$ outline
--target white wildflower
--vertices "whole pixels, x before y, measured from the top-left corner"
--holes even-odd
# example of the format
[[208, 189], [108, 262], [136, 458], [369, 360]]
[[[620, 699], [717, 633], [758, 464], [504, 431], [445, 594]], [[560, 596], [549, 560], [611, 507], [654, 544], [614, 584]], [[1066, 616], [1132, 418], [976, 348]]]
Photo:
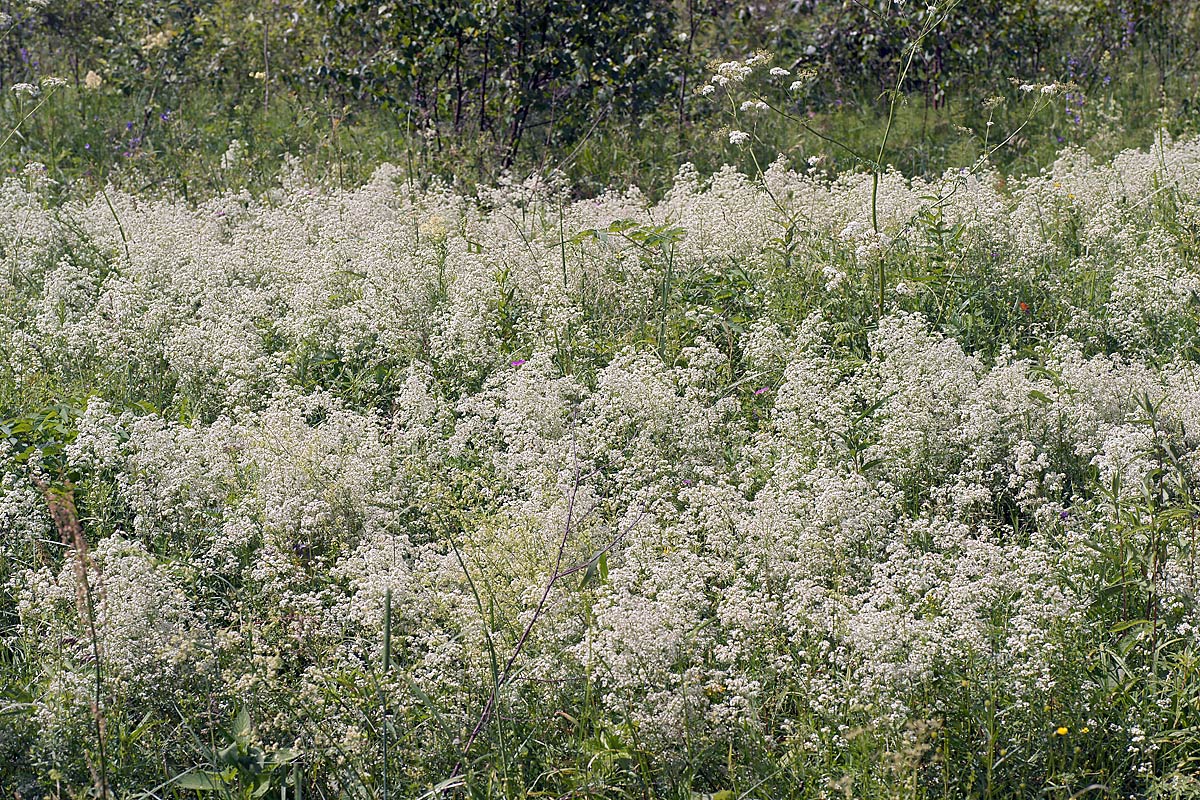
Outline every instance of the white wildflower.
[[747, 59], [746, 63], [735, 61], [723, 62], [717, 66], [713, 82], [723, 86], [728, 82], [744, 82], [753, 72], [753, 66], [755, 62], [751, 59]]

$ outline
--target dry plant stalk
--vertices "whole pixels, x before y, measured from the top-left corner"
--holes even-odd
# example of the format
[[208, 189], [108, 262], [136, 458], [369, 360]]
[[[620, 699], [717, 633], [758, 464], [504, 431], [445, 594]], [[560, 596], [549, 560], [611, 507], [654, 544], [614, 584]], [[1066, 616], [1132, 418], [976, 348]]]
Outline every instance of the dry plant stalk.
[[[99, 798], [108, 798], [107, 763], [105, 748], [106, 726], [101, 702], [102, 680], [101, 664], [102, 648], [96, 630], [93, 596], [89, 578], [91, 563], [87, 544], [74, 500], [73, 488], [68, 481], [62, 490], [52, 487], [41, 477], [34, 477], [33, 482], [46, 500], [51, 518], [63, 544], [72, 554], [71, 561], [76, 583], [75, 590], [76, 607], [79, 618], [86, 626], [92, 649], [92, 657], [95, 674], [95, 689], [91, 702], [91, 709], [95, 727], [99, 752], [99, 767], [89, 758], [89, 768]], [[97, 586], [102, 593], [102, 582]]]

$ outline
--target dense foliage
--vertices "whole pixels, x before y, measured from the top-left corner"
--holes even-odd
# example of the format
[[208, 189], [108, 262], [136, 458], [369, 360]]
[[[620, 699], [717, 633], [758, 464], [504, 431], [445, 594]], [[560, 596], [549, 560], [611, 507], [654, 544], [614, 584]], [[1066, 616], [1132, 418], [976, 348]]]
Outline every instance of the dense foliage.
[[[637, 183], [657, 195], [669, 187], [675, 168], [686, 159], [708, 172], [729, 161], [750, 169], [749, 160], [711, 135], [720, 111], [697, 94], [708, 61], [768, 49], [784, 67], [814, 71], [814, 82], [789, 107], [838, 140], [877, 141], [896, 90], [905, 100], [894, 134], [910, 155], [899, 167], [907, 174], [934, 175], [978, 155], [963, 128], [980, 131], [989, 97], [1015, 98], [1011, 79], [1074, 82], [1075, 91], [995, 159], [1019, 172], [1037, 172], [1062, 144], [1078, 144], [1108, 158], [1166, 124], [1176, 136], [1195, 131], [1199, 109], [1195, 42], [1200, 35], [1200, 9], [1190, 1], [953, 0], [939, 5], [896, 2], [768, 2], [743, 5], [720, 0], [491, 0], [377, 3], [352, 0], [115, 0], [101, 4], [75, 0], [41, 0], [0, 7], [0, 128], [17, 128], [0, 161], [12, 173], [29, 161], [44, 162], [59, 185], [95, 187], [113, 181], [140, 192], [209, 196], [237, 184], [224, 168], [231, 139], [245, 144], [244, 186], [272, 181], [284, 152], [299, 156], [308, 174], [342, 186], [365, 180], [383, 159], [426, 177], [437, 174], [466, 186], [495, 182], [505, 169], [521, 175], [564, 168], [578, 193], [598, 194], [611, 184]], [[817, 150], [842, 169], [857, 166], [792, 123], [764, 133], [764, 158], [806, 143], [797, 164]], [[48, 75], [68, 80], [68, 91], [30, 99], [10, 92], [17, 83], [37, 84]]]
[[321, 70], [335, 85], [399, 110], [440, 147], [467, 137], [488, 139], [492, 157], [506, 167], [513, 163], [523, 138], [532, 133], [550, 147], [575, 144], [603, 114], [639, 117], [671, 93], [672, 9], [658, 0], [514, 0], [487, 0], [450, 9], [435, 0], [388, 4], [326, 0], [322, 4], [334, 17], [338, 39], [330, 47], [332, 63]]

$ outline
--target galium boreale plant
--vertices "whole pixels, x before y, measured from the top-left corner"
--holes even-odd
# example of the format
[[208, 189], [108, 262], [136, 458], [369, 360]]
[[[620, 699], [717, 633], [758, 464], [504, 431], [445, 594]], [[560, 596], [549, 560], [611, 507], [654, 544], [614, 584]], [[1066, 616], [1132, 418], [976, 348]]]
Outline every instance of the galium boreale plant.
[[[95, 662], [71, 557], [23, 458], [38, 442], [47, 479], [66, 469], [92, 562], [102, 688], [109, 793], [195, 794], [169, 781], [186, 774], [210, 794], [338, 796], [725, 796], [1072, 796], [1096, 784], [1128, 796], [1183, 786], [1196, 753], [1186, 722], [1195, 711], [1192, 511], [1200, 404], [1195, 364], [1195, 200], [1200, 191], [1200, 141], [1162, 141], [1101, 164], [1069, 150], [1039, 177], [907, 180], [885, 172], [877, 188], [882, 244], [870, 221], [871, 171], [830, 178], [777, 162], [754, 174], [681, 168], [670, 193], [656, 202], [633, 190], [578, 201], [546, 182], [513, 180], [469, 198], [444, 186], [423, 187], [393, 166], [358, 188], [320, 189], [298, 176], [269, 195], [152, 202], [119, 191], [53, 208], [20, 178], [0, 190], [0, 393], [7, 432], [0, 450], [0, 778], [28, 793], [96, 794]], [[878, 316], [876, 260], [888, 255], [888, 313]], [[228, 724], [242, 708], [253, 723], [242, 737]], [[79, 397], [78, 409], [49, 413], [57, 397]], [[285, 748], [303, 756], [275, 766]]]
[[1137, 412], [1130, 421], [1145, 434], [1135, 477], [1114, 469], [1104, 475], [1096, 497], [1104, 512], [1105, 523], [1087, 543], [1094, 551], [1092, 566], [1096, 589], [1090, 613], [1100, 636], [1093, 646], [1090, 671], [1097, 686], [1099, 704], [1114, 716], [1106, 722], [1111, 732], [1113, 721], [1125, 727], [1107, 740], [1110, 746], [1128, 741], [1124, 765], [1115, 751], [1109, 769], [1116, 775], [1122, 767], [1176, 781], [1200, 760], [1200, 739], [1192, 722], [1200, 715], [1200, 693], [1196, 689], [1200, 660], [1194, 625], [1200, 598], [1197, 592], [1198, 522], [1200, 515], [1195, 496], [1195, 472], [1182, 453], [1185, 432], [1164, 406], [1164, 398], [1142, 393], [1136, 399]]

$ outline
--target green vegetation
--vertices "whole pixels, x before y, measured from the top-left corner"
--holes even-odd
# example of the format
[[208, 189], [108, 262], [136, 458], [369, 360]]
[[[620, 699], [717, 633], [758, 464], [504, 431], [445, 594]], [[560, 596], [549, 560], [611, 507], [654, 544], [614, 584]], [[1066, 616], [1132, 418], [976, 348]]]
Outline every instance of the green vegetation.
[[[1160, 125], [1177, 137], [1196, 130], [1200, 101], [1195, 42], [1200, 35], [1200, 13], [1191, 3], [1154, 0], [1051, 3], [1041, 0], [952, 3], [934, 13], [902, 3], [766, 3], [747, 11], [715, 0], [564, 3], [557, 0], [484, 0], [468, 2], [204, 2], [49, 0], [10, 8], [0, 44], [0, 128], [18, 130], [0, 154], [0, 167], [13, 174], [30, 162], [44, 163], [60, 186], [90, 191], [108, 181], [138, 192], [201, 198], [225, 190], [271, 186], [285, 154], [299, 157], [306, 174], [337, 186], [357, 185], [382, 161], [403, 165], [423, 181], [439, 175], [466, 187], [495, 181], [504, 169], [519, 175], [561, 169], [581, 194], [634, 183], [654, 197], [669, 186], [677, 166], [687, 160], [707, 172], [729, 162], [751, 170], [749, 158], [715, 133], [723, 110], [697, 94], [707, 63], [766, 49], [792, 71], [812, 71], [815, 77], [787, 108], [827, 138], [866, 153], [879, 143], [900, 73], [900, 104], [890, 135], [892, 162], [907, 175], [935, 175], [979, 156], [988, 119], [1000, 124], [1019, 95], [1010, 80], [1072, 83], [1073, 89], [992, 158], [1009, 172], [1037, 173], [1067, 144], [1086, 147], [1102, 158], [1142, 144]], [[759, 159], [785, 153], [794, 165], [819, 155], [831, 173], [859, 166], [840, 149], [787, 121], [777, 120], [760, 131]], [[13, 93], [11, 87], [48, 76], [67, 79], [65, 90], [34, 98]], [[229, 148], [235, 140], [243, 146], [232, 169]]]
[[0, 797], [33, 798], [786, 798], [1200, 798], [1200, 365], [1200, 7], [1167, 0], [727, 3], [722, 0], [484, 0], [445, 2], [40, 0], [0, 13], [0, 563]]

